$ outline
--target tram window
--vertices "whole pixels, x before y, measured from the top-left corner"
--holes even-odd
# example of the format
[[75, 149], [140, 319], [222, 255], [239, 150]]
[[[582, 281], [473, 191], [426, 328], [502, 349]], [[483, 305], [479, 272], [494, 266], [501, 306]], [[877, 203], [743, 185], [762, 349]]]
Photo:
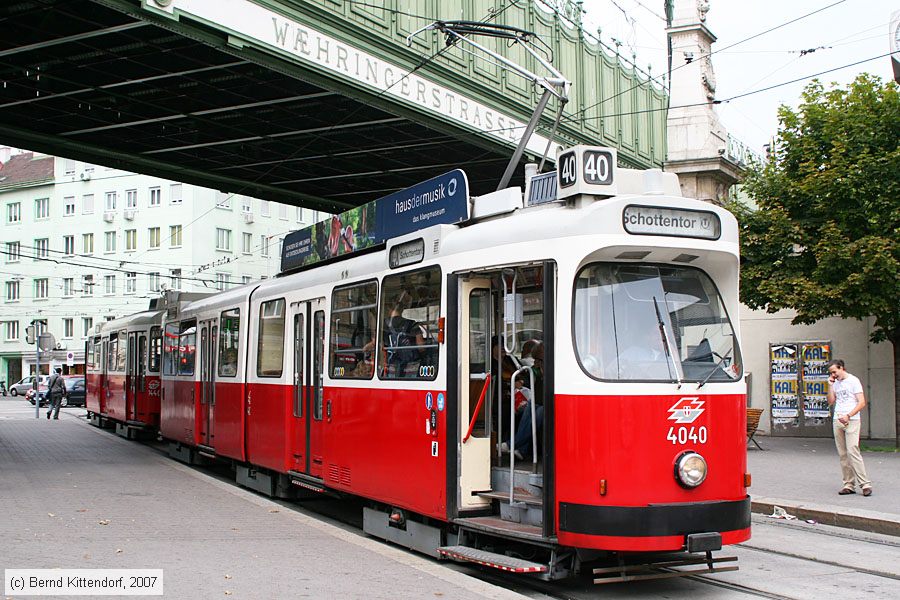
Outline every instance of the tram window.
[[116, 332], [115, 334], [110, 334], [109, 341], [107, 359], [107, 372], [109, 372], [117, 370], [117, 363], [116, 365], [117, 357], [118, 335]]
[[238, 308], [221, 312], [219, 329], [218, 370], [218, 376], [225, 377], [233, 377], [237, 375], [238, 365], [238, 347], [240, 328], [240, 312]]
[[92, 339], [87, 342], [86, 347], [86, 359], [85, 361], [87, 366], [93, 369], [95, 366], [95, 346], [96, 342]]
[[151, 328], [149, 337], [148, 362], [147, 372], [158, 373], [160, 369], [161, 349], [162, 345], [161, 334], [161, 329], [158, 325]]
[[176, 323], [168, 323], [165, 327], [163, 350], [163, 371], [164, 375], [175, 375], [177, 371], [176, 366], [178, 362], [179, 351], [178, 338], [179, 325]]
[[723, 301], [709, 276], [695, 268], [646, 265], [597, 263], [584, 268], [576, 278], [574, 310], [575, 345], [581, 366], [588, 374], [599, 379], [661, 381], [688, 380], [733, 381], [741, 376], [739, 348]]
[[437, 377], [439, 345], [437, 341], [438, 323], [440, 315], [441, 283], [441, 272], [437, 266], [424, 269], [385, 277], [383, 281], [380, 320], [382, 327], [379, 356], [379, 376], [383, 379], [404, 379], [433, 380]]
[[376, 318], [377, 304], [377, 282], [372, 281], [336, 289], [332, 293], [330, 364], [332, 378], [359, 379], [371, 379], [374, 372], [375, 341], [377, 328]]
[[179, 349], [178, 368], [178, 375], [193, 375], [195, 366], [196, 344], [196, 320], [181, 322], [178, 345]]
[[117, 352], [117, 370], [122, 371], [126, 371], [127, 355], [127, 330], [121, 330], [119, 333], [119, 342]]
[[257, 376], [262, 377], [282, 377], [283, 368], [285, 313], [285, 299], [280, 299], [265, 302], [261, 305], [259, 327], [257, 366]]

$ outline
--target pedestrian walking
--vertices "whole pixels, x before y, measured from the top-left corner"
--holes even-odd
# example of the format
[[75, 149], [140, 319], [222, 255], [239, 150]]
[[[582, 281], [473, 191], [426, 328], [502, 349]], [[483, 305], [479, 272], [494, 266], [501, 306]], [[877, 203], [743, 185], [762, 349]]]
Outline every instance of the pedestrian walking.
[[65, 383], [61, 376], [61, 371], [57, 368], [48, 380], [48, 390], [49, 402], [47, 415], [47, 419], [51, 419], [51, 413], [53, 413], [53, 418], [58, 419], [59, 412], [62, 400], [65, 393]]
[[829, 381], [828, 400], [829, 406], [834, 405], [833, 427], [835, 442], [840, 459], [843, 479], [843, 486], [838, 493], [841, 495], [854, 494], [856, 485], [860, 487], [864, 496], [872, 496], [872, 485], [867, 476], [859, 445], [861, 422], [860, 412], [866, 407], [866, 401], [860, 380], [845, 370], [844, 360], [837, 359], [828, 362]]

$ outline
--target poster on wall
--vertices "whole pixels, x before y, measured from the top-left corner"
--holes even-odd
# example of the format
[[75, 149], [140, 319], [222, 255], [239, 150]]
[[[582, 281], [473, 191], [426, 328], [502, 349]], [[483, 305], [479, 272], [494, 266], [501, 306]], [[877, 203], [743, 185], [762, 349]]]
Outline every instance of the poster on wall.
[[831, 359], [831, 345], [827, 342], [809, 342], [801, 345], [802, 370], [803, 413], [807, 426], [815, 426], [824, 425], [830, 414], [827, 400], [828, 382], [827, 364]]
[[770, 346], [771, 412], [773, 429], [785, 429], [798, 427], [800, 413], [799, 406], [799, 391], [798, 348], [796, 344], [778, 344]]

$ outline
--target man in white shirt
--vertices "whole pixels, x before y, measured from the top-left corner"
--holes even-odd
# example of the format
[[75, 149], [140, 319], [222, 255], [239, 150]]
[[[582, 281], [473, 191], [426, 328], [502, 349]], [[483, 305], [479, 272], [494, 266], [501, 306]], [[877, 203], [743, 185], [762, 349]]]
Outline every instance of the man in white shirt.
[[872, 496], [872, 485], [867, 475], [859, 447], [859, 442], [861, 422], [860, 413], [866, 405], [866, 401], [860, 380], [845, 370], [844, 360], [837, 359], [828, 362], [829, 381], [830, 385], [827, 397], [830, 405], [835, 405], [833, 421], [833, 428], [836, 446], [840, 457], [843, 479], [843, 486], [839, 492], [840, 495], [855, 494], [856, 483], [860, 486], [864, 496]]

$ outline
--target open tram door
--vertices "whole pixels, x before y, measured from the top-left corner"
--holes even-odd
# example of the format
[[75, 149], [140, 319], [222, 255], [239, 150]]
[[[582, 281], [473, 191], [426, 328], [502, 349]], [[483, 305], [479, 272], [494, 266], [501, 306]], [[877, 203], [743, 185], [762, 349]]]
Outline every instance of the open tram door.
[[323, 476], [323, 427], [328, 416], [324, 398], [325, 322], [325, 298], [291, 303], [291, 320], [288, 326], [292, 332], [291, 361], [293, 366], [292, 387], [292, 410], [289, 449], [289, 460], [291, 476], [303, 478], [297, 484], [317, 490], [323, 489], [319, 486]]
[[202, 445], [210, 448], [214, 448], [215, 400], [216, 352], [218, 333], [217, 321], [214, 319], [200, 322], [200, 398], [197, 428], [199, 432], [199, 438], [198, 442]]
[[473, 277], [468, 279], [459, 279], [458, 309], [459, 319], [459, 398], [458, 411], [459, 427], [457, 496], [456, 501], [459, 512], [490, 507], [490, 500], [478, 494], [491, 489], [491, 465], [490, 382], [488, 375], [490, 368], [489, 342], [492, 320], [490, 279]]
[[[460, 402], [448, 418], [448, 432], [457, 434], [457, 456], [448, 457], [448, 484], [455, 487], [448, 512], [461, 531], [456, 545], [437, 549], [440, 555], [453, 560], [474, 561], [517, 572], [561, 574], [561, 555], [555, 547], [553, 415], [556, 266], [552, 261], [511, 266], [449, 276], [448, 301], [458, 309], [448, 312], [449, 332], [457, 332], [448, 350], [450, 371], [447, 390]], [[512, 380], [519, 378], [533, 386], [531, 402], [535, 407], [533, 426], [524, 426], [524, 413], [513, 409], [517, 400]], [[533, 447], [516, 455], [515, 434], [520, 430], [527, 433]], [[509, 557], [525, 552], [544, 556], [547, 562], [540, 564]], [[493, 546], [496, 551], [486, 553], [484, 547]], [[513, 368], [504, 368], [507, 357]]]

